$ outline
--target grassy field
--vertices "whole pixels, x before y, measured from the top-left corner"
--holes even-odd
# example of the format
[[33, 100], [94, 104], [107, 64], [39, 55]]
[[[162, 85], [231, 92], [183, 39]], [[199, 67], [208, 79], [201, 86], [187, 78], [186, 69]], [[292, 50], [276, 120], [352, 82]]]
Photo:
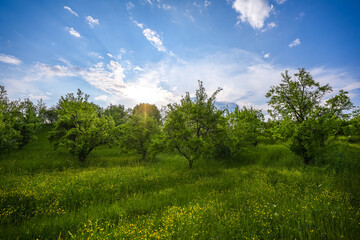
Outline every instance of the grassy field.
[[324, 156], [311, 166], [304, 166], [301, 160], [282, 145], [262, 145], [252, 148], [243, 149], [242, 154], [237, 161], [197, 161], [192, 170], [188, 169], [186, 160], [176, 154], [162, 154], [151, 162], [142, 162], [138, 155], [123, 155], [115, 148], [98, 148], [91, 153], [87, 162], [82, 164], [74, 157], [63, 151], [54, 151], [47, 139], [47, 131], [43, 131], [38, 139], [21, 150], [1, 157], [0, 164], [0, 239], [140, 239], [360, 239], [360, 145], [337, 142], [328, 143]]

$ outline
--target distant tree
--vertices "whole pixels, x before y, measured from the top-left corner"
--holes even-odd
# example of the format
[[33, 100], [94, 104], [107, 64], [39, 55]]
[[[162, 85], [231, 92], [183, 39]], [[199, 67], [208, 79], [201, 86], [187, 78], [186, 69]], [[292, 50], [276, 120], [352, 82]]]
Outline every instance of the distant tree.
[[45, 119], [45, 123], [52, 125], [58, 120], [58, 114], [57, 107], [55, 106], [53, 106], [51, 107], [45, 111], [44, 116]]
[[11, 102], [7, 97], [7, 93], [4, 86], [0, 86], [0, 153], [9, 152], [10, 150], [18, 148], [20, 142], [22, 137], [19, 130], [15, 128], [19, 119], [19, 105], [17, 101]]
[[236, 148], [240, 148], [241, 145], [257, 145], [261, 138], [264, 126], [264, 116], [261, 110], [255, 109], [251, 107], [250, 108], [244, 107], [241, 110], [237, 105], [234, 110], [228, 114], [229, 121], [229, 125], [231, 130], [230, 132], [233, 138], [233, 142], [235, 143]]
[[46, 115], [47, 109], [46, 105], [43, 101], [42, 99], [41, 99], [37, 101], [36, 108], [36, 115], [38, 119], [38, 120], [41, 124], [45, 124], [46, 122]]
[[223, 141], [224, 135], [226, 135], [225, 128], [226, 120], [225, 122], [224, 111], [217, 109], [215, 105], [216, 96], [221, 90], [220, 88], [213, 93], [210, 98], [208, 97], [201, 81], [199, 81], [199, 88], [196, 92], [196, 96], [194, 100], [192, 100], [188, 91], [185, 96], [181, 99], [179, 104], [177, 103], [168, 105], [168, 113], [166, 117], [164, 128], [164, 132], [166, 143], [170, 148], [174, 148], [183, 156], [188, 160], [189, 168], [192, 168], [194, 161], [200, 157], [211, 157], [218, 150]]
[[123, 135], [122, 140], [122, 144], [124, 148], [129, 150], [132, 149], [137, 151], [137, 153], [141, 154], [143, 160], [149, 159], [148, 153], [150, 149], [154, 143], [154, 140], [160, 132], [160, 120], [158, 117], [158, 113], [160, 113], [156, 106], [150, 104], [142, 103], [134, 107], [133, 114], [130, 116], [129, 121], [122, 126]]
[[132, 110], [133, 115], [137, 114], [142, 116], [143, 117], [151, 117], [156, 121], [159, 123], [160, 123], [161, 119], [161, 115], [159, 110], [155, 105], [147, 103], [140, 103], [134, 107], [133, 112]]
[[354, 109], [354, 110], [352, 113], [352, 117], [348, 121], [346, 126], [344, 126], [344, 134], [353, 138], [354, 137], [360, 137], [360, 107], [356, 108], [358, 109]]
[[14, 128], [20, 131], [21, 137], [19, 144], [20, 149], [32, 140], [36, 138], [39, 128], [41, 124], [41, 120], [38, 117], [36, 111], [36, 106], [28, 99], [23, 100], [25, 101], [20, 102], [19, 110], [20, 108], [20, 110], [17, 117], [19, 121], [18, 120], [14, 126]]
[[92, 103], [88, 102], [89, 95], [83, 94], [79, 88], [76, 98], [72, 92], [59, 100], [58, 109], [58, 119], [55, 123], [54, 130], [50, 133], [49, 140], [55, 144], [55, 147], [64, 147], [71, 153], [77, 156], [80, 162], [85, 162], [88, 155], [94, 148], [102, 144], [106, 144], [114, 140], [114, 134], [115, 124], [112, 117], [104, 116], [100, 116], [99, 107]]
[[125, 109], [123, 105], [113, 105], [111, 104], [105, 109], [104, 114], [106, 116], [111, 116], [114, 120], [116, 126], [123, 124], [128, 121], [128, 113]]
[[282, 83], [277, 86], [272, 86], [270, 90], [267, 92], [266, 97], [270, 99], [268, 102], [272, 109], [269, 110], [270, 115], [275, 119], [283, 119], [287, 124], [287, 135], [291, 130], [290, 145], [290, 149], [303, 158], [305, 164], [309, 164], [314, 157], [316, 153], [322, 146], [334, 127], [334, 119], [343, 117], [343, 111], [351, 109], [352, 105], [346, 91], [342, 91], [337, 95], [327, 100], [323, 105], [323, 99], [328, 93], [332, 92], [332, 88], [328, 84], [321, 86], [320, 83], [314, 81], [309, 72], [302, 68], [299, 72], [294, 74], [294, 80], [289, 76], [287, 70], [282, 76]]

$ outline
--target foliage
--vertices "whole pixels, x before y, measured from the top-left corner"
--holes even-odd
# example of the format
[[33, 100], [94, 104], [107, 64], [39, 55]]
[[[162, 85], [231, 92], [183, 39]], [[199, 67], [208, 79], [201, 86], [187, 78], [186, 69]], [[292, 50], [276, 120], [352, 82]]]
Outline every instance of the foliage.
[[221, 150], [222, 145], [226, 136], [225, 125], [226, 127], [226, 121], [222, 110], [218, 110], [215, 105], [216, 96], [221, 90], [220, 88], [213, 93], [209, 99], [201, 81], [199, 81], [199, 88], [196, 92], [196, 97], [192, 101], [189, 92], [181, 99], [180, 103], [169, 104], [164, 128], [165, 140], [170, 148], [174, 148], [183, 156], [188, 160], [189, 168], [192, 168], [193, 161], [201, 157], [211, 157], [217, 150]]
[[262, 134], [264, 130], [264, 116], [261, 110], [258, 110], [251, 107], [250, 108], [244, 107], [241, 110], [237, 105], [233, 112], [229, 113], [228, 117], [229, 121], [230, 132], [232, 136], [232, 140], [235, 148], [239, 149], [242, 145], [252, 145], [256, 146], [260, 140]]
[[58, 119], [58, 115], [57, 108], [54, 106], [46, 110], [44, 114], [45, 122], [51, 125], [53, 125]]
[[28, 99], [26, 99], [22, 102], [18, 100], [14, 101], [10, 101], [7, 97], [7, 93], [4, 87], [0, 85], [0, 148], [1, 152], [24, 147], [27, 144], [32, 140], [36, 138], [37, 133], [41, 124], [41, 122], [36, 112], [36, 106]]
[[325, 141], [335, 127], [335, 120], [341, 118], [346, 117], [343, 113], [344, 110], [349, 110], [352, 106], [346, 91], [341, 90], [339, 94], [326, 101], [325, 105], [322, 105], [322, 101], [325, 96], [333, 90], [328, 84], [321, 86], [320, 83], [314, 81], [309, 72], [302, 68], [299, 72], [294, 74], [294, 80], [289, 76], [287, 70], [282, 76], [282, 83], [277, 86], [272, 86], [270, 90], [267, 92], [266, 97], [270, 99], [268, 102], [272, 109], [268, 111], [274, 119], [285, 119], [284, 123], [287, 123], [287, 127], [293, 126], [287, 129], [287, 135], [290, 135], [290, 148], [297, 154], [301, 156], [308, 165], [323, 145]]
[[15, 129], [15, 125], [17, 121], [18, 106], [15, 103], [17, 102], [10, 102], [7, 97], [7, 93], [4, 87], [0, 85], [0, 153], [5, 151], [9, 151], [12, 149], [16, 149], [19, 145], [21, 138], [21, 134], [19, 130]]
[[112, 117], [115, 123], [115, 126], [119, 126], [119, 125], [123, 124], [128, 121], [128, 112], [126, 111], [124, 106], [119, 104], [120, 105], [113, 105], [111, 104], [105, 109], [104, 114], [105, 116]]
[[89, 95], [84, 95], [79, 88], [76, 98], [72, 92], [59, 100], [58, 121], [55, 123], [54, 130], [50, 133], [49, 140], [55, 144], [55, 147], [63, 146], [71, 153], [77, 156], [81, 162], [85, 162], [88, 154], [97, 146], [113, 141], [115, 124], [112, 118], [107, 116], [100, 116], [99, 107], [92, 103], [88, 102]]
[[348, 136], [355, 136], [360, 137], [360, 108], [358, 108], [354, 110], [352, 114], [352, 118], [348, 121], [348, 125], [346, 126], [344, 126], [344, 134]]
[[20, 103], [20, 111], [18, 115], [19, 120], [15, 126], [15, 128], [19, 130], [21, 135], [21, 138], [19, 143], [19, 147], [21, 148], [31, 141], [32, 139], [36, 138], [37, 133], [39, 128], [41, 124], [41, 119], [38, 118], [36, 111], [37, 111], [36, 107], [29, 99], [25, 99], [24, 101]]
[[137, 153], [141, 154], [143, 160], [150, 159], [153, 157], [154, 152], [152, 152], [151, 156], [147, 156], [150, 149], [155, 150], [153, 144], [154, 144], [154, 140], [159, 133], [160, 135], [160, 118], [159, 120], [160, 113], [156, 106], [154, 105], [143, 103], [134, 107], [133, 113], [130, 117], [128, 122], [122, 125], [122, 143], [124, 147], [129, 150], [133, 149], [137, 151]]
[[138, 114], [145, 118], [150, 117], [151, 117], [156, 121], [159, 123], [161, 122], [161, 115], [159, 110], [155, 105], [146, 103], [141, 103], [137, 105], [136, 105], [133, 110], [132, 113], [134, 115]]

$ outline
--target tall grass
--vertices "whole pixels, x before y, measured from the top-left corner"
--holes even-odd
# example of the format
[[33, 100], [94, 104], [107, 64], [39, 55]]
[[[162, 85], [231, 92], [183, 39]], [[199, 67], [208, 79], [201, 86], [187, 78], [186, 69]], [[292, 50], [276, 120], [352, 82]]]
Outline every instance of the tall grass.
[[242, 149], [238, 159], [231, 162], [227, 161], [202, 160], [195, 163], [194, 168], [189, 170], [185, 159], [177, 155], [166, 154], [160, 155], [152, 162], [142, 162], [138, 155], [123, 155], [115, 148], [100, 147], [92, 152], [85, 164], [79, 163], [76, 158], [63, 151], [54, 151], [46, 140], [47, 129], [45, 129], [37, 140], [18, 152], [2, 156], [0, 163], [0, 239], [71, 239], [205, 239], [356, 239], [360, 234], [359, 185], [359, 157], [356, 151], [356, 147], [340, 143], [334, 143], [326, 153], [312, 166], [304, 166], [299, 158], [290, 152], [286, 147], [279, 145], [262, 145], [252, 148]]

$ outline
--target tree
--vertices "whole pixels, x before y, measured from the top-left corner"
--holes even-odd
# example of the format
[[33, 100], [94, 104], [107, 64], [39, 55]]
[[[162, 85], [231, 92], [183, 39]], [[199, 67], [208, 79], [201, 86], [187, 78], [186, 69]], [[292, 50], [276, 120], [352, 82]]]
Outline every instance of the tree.
[[188, 160], [189, 168], [192, 168], [194, 160], [198, 159], [200, 157], [211, 157], [221, 146], [224, 135], [226, 135], [225, 128], [226, 121], [224, 115], [224, 111], [217, 109], [215, 105], [216, 96], [221, 90], [220, 88], [213, 93], [209, 99], [201, 81], [199, 81], [199, 88], [196, 92], [196, 96], [194, 100], [192, 100], [188, 91], [186, 94], [181, 100], [179, 104], [177, 103], [168, 105], [168, 113], [166, 117], [164, 128], [165, 141], [170, 148], [174, 148], [183, 156]]
[[256, 146], [260, 139], [263, 130], [264, 116], [261, 110], [258, 110], [251, 107], [250, 108], [244, 107], [240, 110], [238, 106], [236, 106], [233, 112], [229, 113], [228, 117], [229, 119], [229, 124], [233, 138], [234, 145], [236, 149], [239, 149], [241, 145], [252, 145]]
[[17, 101], [11, 102], [7, 97], [7, 93], [4, 86], [0, 86], [0, 154], [6, 151], [9, 152], [10, 150], [18, 148], [20, 142], [22, 137], [20, 131], [14, 127], [19, 120], [19, 105]]
[[56, 148], [62, 146], [66, 148], [71, 153], [77, 156], [80, 162], [85, 162], [88, 155], [94, 148], [102, 144], [105, 144], [113, 141], [115, 125], [114, 121], [111, 117], [105, 116], [100, 116], [99, 107], [92, 103], [88, 102], [89, 95], [84, 95], [79, 88], [76, 98], [72, 93], [60, 98], [58, 106], [58, 119], [55, 123], [54, 130], [50, 132], [49, 140], [54, 143]]
[[328, 84], [322, 86], [320, 83], [314, 81], [309, 72], [302, 68], [299, 72], [294, 74], [294, 80], [289, 76], [287, 70], [282, 75], [282, 83], [277, 86], [272, 86], [270, 90], [267, 92], [266, 97], [270, 99], [267, 103], [273, 108], [268, 111], [274, 119], [279, 118], [285, 120], [288, 127], [292, 126], [291, 130], [290, 145], [290, 149], [302, 157], [305, 163], [309, 164], [316, 154], [319, 148], [323, 146], [333, 127], [333, 120], [344, 116], [342, 111], [350, 109], [352, 105], [346, 91], [342, 91], [337, 95], [328, 100], [323, 104], [323, 98], [333, 90]]
[[134, 107], [133, 112], [132, 110], [133, 115], [138, 114], [142, 116], [143, 117], [151, 117], [156, 121], [159, 123], [161, 122], [161, 115], [159, 110], [155, 105], [146, 103], [140, 103]]
[[128, 113], [125, 109], [123, 105], [113, 105], [111, 104], [105, 110], [103, 115], [111, 117], [110, 116], [114, 119], [115, 125], [116, 126], [123, 124], [128, 121]]
[[142, 103], [134, 107], [133, 112], [129, 119], [129, 121], [122, 126], [122, 138], [122, 142], [123, 146], [127, 149], [133, 149], [137, 151], [137, 153], [141, 154], [143, 160], [149, 159], [148, 153], [153, 144], [156, 137], [160, 132], [160, 122], [159, 115], [160, 117], [160, 112], [155, 105], [144, 103]]
[[21, 134], [21, 138], [19, 144], [20, 149], [32, 140], [35, 139], [41, 124], [41, 120], [37, 115], [37, 109], [35, 105], [28, 99], [25, 99], [24, 101], [20, 103], [20, 110], [18, 114], [18, 118], [19, 120], [15, 125], [14, 127], [18, 130], [19, 130]]

